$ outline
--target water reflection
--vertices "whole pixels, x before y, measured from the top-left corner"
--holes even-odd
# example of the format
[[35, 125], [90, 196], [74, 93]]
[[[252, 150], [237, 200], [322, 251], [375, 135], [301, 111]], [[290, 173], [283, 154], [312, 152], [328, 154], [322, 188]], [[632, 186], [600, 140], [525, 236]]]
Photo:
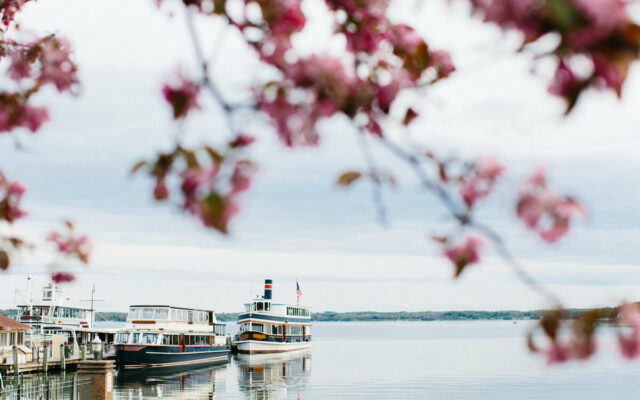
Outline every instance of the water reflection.
[[136, 371], [120, 370], [116, 377], [116, 399], [140, 399], [159, 398], [182, 399], [216, 399], [216, 392], [223, 391], [226, 377], [226, 365], [222, 366], [193, 368], [180, 367], [168, 369]]
[[260, 355], [238, 355], [235, 361], [239, 370], [239, 388], [245, 395], [245, 399], [258, 400], [297, 398], [301, 398], [301, 394], [307, 390], [309, 378], [311, 371], [311, 357], [310, 350], [303, 350], [298, 352]]

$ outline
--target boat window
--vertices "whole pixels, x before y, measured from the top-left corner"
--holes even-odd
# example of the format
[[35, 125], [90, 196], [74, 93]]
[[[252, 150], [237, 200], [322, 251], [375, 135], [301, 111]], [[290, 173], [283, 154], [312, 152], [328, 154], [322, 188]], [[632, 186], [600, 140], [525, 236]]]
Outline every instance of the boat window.
[[215, 335], [224, 336], [225, 334], [226, 328], [226, 324], [215, 324], [214, 327], [214, 333]]
[[142, 318], [145, 319], [153, 319], [154, 317], [154, 308], [144, 308], [143, 310], [143, 314]]
[[129, 333], [128, 332], [126, 333], [118, 333], [116, 341], [116, 343], [126, 344], [128, 341], [129, 337]]
[[262, 302], [258, 302], [254, 304], [256, 304], [256, 311], [262, 311], [263, 309], [263, 304]]
[[258, 332], [264, 332], [264, 325], [262, 324], [252, 324], [252, 330]]
[[139, 310], [141, 309], [137, 308], [133, 307], [134, 308], [130, 308], [129, 314], [129, 318], [130, 320], [134, 320], [139, 318]]
[[156, 319], [163, 320], [167, 320], [168, 314], [168, 309], [163, 308], [160, 308], [156, 309]]
[[7, 333], [1, 333], [0, 336], [0, 347], [8, 345], [7, 344]]
[[267, 302], [265, 304], [265, 311], [270, 311], [271, 307], [271, 303]]
[[142, 340], [142, 344], [155, 344], [157, 343], [158, 335], [159, 334], [151, 333], [145, 333], [143, 336]]
[[272, 329], [271, 334], [276, 335], [281, 335], [282, 333], [282, 326], [280, 325], [272, 325], [271, 328]]
[[139, 342], [139, 338], [140, 334], [138, 333], [133, 333], [131, 343], [134, 344], [138, 344]]

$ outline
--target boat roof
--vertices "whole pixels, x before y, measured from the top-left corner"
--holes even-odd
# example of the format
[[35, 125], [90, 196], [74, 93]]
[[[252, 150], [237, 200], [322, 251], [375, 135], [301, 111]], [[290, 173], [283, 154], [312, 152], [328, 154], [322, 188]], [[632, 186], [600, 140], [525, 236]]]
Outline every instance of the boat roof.
[[273, 305], [278, 306], [284, 306], [301, 308], [310, 309], [310, 307], [308, 306], [297, 305], [282, 303], [274, 303], [270, 300], [264, 299], [254, 299], [252, 302], [248, 303], [244, 303], [244, 305], [250, 305], [257, 301], [264, 302], [269, 302]]
[[128, 307], [160, 307], [176, 309], [192, 311], [193, 311], [215, 312], [212, 310], [194, 308], [183, 307], [167, 305], [161, 305], [147, 304], [144, 304], [140, 305], [131, 305]]

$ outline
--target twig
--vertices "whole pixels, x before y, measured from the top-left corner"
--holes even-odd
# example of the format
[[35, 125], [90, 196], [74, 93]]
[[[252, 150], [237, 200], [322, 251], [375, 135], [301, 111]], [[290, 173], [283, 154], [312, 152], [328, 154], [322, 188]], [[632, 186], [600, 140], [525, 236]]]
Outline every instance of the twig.
[[378, 168], [374, 157], [373, 156], [370, 145], [366, 137], [366, 132], [360, 128], [357, 133], [359, 145], [371, 177], [373, 202], [377, 211], [379, 223], [384, 226], [388, 225], [387, 210], [382, 195], [382, 183], [380, 177]]
[[534, 291], [547, 298], [553, 303], [560, 304], [560, 300], [553, 292], [548, 289], [529, 274], [523, 266], [519, 264], [507, 247], [500, 235], [487, 226], [474, 220], [468, 213], [460, 212], [459, 207], [448, 192], [439, 184], [431, 179], [423, 168], [420, 160], [408, 151], [396, 144], [386, 138], [382, 137], [380, 140], [384, 147], [401, 159], [407, 161], [423, 186], [429, 191], [435, 194], [444, 204], [455, 219], [459, 221], [461, 225], [472, 227], [485, 234], [494, 246], [498, 254], [506, 265], [509, 266], [518, 279]]
[[196, 32], [192, 12], [192, 10], [187, 6], [185, 11], [187, 26], [194, 50], [197, 61], [200, 66], [202, 74], [202, 83], [208, 90], [221, 109], [224, 118], [230, 132], [234, 134], [235, 130], [231, 115], [234, 109], [231, 105], [226, 102], [217, 86], [209, 77], [209, 67], [208, 63], [204, 57], [201, 45]]

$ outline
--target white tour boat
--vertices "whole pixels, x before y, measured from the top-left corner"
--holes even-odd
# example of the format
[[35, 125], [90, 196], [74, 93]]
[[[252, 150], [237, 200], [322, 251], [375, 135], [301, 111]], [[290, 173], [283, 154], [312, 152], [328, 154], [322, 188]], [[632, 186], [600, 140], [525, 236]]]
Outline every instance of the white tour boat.
[[116, 356], [118, 364], [126, 369], [132, 369], [205, 365], [214, 365], [228, 362], [229, 350], [225, 333], [226, 325], [217, 323], [214, 311], [169, 306], [165, 305], [131, 305], [127, 319], [126, 327], [118, 332], [116, 339]]
[[264, 296], [254, 299], [251, 303], [246, 303], [244, 312], [240, 314], [237, 323], [239, 327], [234, 343], [239, 353], [244, 354], [278, 353], [311, 348], [311, 313], [309, 308], [300, 306], [272, 302], [272, 280], [268, 278], [265, 282]]

